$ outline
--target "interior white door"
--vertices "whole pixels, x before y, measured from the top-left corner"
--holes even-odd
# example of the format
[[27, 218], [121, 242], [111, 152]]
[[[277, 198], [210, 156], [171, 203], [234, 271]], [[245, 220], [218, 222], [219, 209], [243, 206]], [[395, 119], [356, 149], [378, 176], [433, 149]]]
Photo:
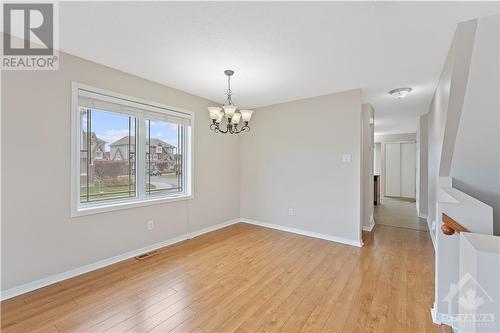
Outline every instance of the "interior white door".
[[385, 196], [400, 197], [401, 195], [401, 147], [400, 143], [386, 143], [385, 146]]
[[401, 197], [410, 198], [416, 198], [416, 143], [401, 143]]

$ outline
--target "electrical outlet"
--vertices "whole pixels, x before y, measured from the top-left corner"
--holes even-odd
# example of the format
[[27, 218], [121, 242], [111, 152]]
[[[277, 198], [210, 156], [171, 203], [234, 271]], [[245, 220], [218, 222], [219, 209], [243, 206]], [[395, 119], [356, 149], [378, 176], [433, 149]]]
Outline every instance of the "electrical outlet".
[[294, 209], [293, 208], [289, 208], [288, 211], [288, 215], [290, 216], [294, 216]]
[[147, 229], [149, 230], [153, 230], [154, 228], [154, 221], [150, 220], [152, 221], [148, 221], [147, 224]]

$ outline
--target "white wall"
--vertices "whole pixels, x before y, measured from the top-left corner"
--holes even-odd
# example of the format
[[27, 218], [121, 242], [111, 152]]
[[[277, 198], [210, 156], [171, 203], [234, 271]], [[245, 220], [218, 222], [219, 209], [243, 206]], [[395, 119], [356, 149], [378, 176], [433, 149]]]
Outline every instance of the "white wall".
[[[241, 213], [242, 217], [279, 225], [323, 234], [359, 243], [361, 236], [361, 192], [360, 174], [361, 170], [361, 94], [360, 89], [346, 92], [301, 100], [267, 107], [256, 110], [252, 119], [253, 126], [256, 130], [241, 137], [240, 161], [241, 173]], [[352, 154], [352, 163], [342, 163], [342, 156], [345, 152]], [[294, 208], [294, 215], [289, 217], [289, 208]]]
[[373, 124], [370, 124], [370, 119], [374, 119], [375, 111], [370, 104], [362, 104], [362, 120], [361, 124], [362, 130], [362, 160], [361, 175], [362, 183], [361, 181], [362, 207], [362, 225], [366, 230], [371, 230], [373, 223], [374, 195], [374, 128]]
[[[428, 221], [432, 229], [432, 221], [438, 226], [437, 215], [437, 205], [439, 177], [451, 177], [451, 162], [455, 145], [455, 140], [462, 109], [469, 68], [476, 25], [476, 19], [459, 24], [442, 71], [431, 105], [428, 117]], [[434, 232], [430, 232], [434, 238]]]
[[454, 187], [478, 199], [493, 207], [494, 227], [495, 235], [500, 235], [500, 98], [500, 65], [499, 43], [500, 37], [499, 15], [483, 18], [478, 20], [467, 85], [460, 122], [456, 139], [451, 171]]
[[417, 167], [416, 188], [417, 192], [416, 196], [417, 206], [417, 214], [421, 217], [427, 218], [428, 208], [428, 115], [424, 113], [419, 119], [416, 136], [417, 144]]
[[[136, 249], [186, 233], [189, 225], [191, 230], [196, 230], [239, 217], [239, 137], [218, 135], [208, 129], [209, 119], [205, 107], [214, 103], [207, 100], [60, 52], [60, 64], [58, 71], [2, 71], [2, 78], [2, 195], [2, 290], [62, 272]], [[70, 118], [71, 80], [152, 101], [195, 111], [194, 151], [194, 200], [176, 202], [99, 214], [70, 219]], [[155, 231], [147, 231], [146, 224], [148, 220], [155, 220]]]
[[375, 135], [374, 140], [376, 144], [380, 144], [381, 147], [380, 152], [380, 190], [381, 196], [385, 196], [385, 190], [386, 186], [385, 181], [385, 159], [386, 143], [397, 142], [416, 142], [416, 133], [404, 133], [402, 134], [393, 134], [379, 135]]
[[[451, 287], [459, 281], [459, 239], [457, 235], [446, 236], [440, 230], [442, 212], [448, 214], [473, 233], [489, 234], [493, 232], [492, 208], [481, 201], [487, 200], [472, 197], [471, 188], [459, 190], [456, 181], [451, 179], [457, 176], [476, 181], [484, 177], [497, 184], [499, 180], [494, 170], [498, 167], [498, 126], [500, 125], [498, 115], [498, 95], [500, 87], [498, 80], [498, 41], [499, 37], [498, 22], [494, 24], [487, 18], [459, 23], [430, 108], [428, 126], [428, 222], [435, 222], [435, 229], [430, 231], [436, 248], [436, 270], [435, 305], [433, 311], [435, 321], [453, 325], [453, 317], [443, 315], [458, 313], [458, 302], [447, 303], [446, 297]], [[495, 188], [495, 185], [478, 182], [474, 185], [481, 185], [488, 189]], [[492, 279], [495, 284], [499, 281]], [[496, 196], [487, 196], [491, 199]]]

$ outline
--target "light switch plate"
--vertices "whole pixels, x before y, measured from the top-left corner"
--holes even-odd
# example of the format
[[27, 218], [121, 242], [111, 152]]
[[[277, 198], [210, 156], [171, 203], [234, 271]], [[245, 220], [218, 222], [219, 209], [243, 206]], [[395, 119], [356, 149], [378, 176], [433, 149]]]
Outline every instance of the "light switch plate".
[[345, 163], [351, 163], [352, 159], [352, 154], [348, 153], [346, 153], [342, 155], [342, 162]]

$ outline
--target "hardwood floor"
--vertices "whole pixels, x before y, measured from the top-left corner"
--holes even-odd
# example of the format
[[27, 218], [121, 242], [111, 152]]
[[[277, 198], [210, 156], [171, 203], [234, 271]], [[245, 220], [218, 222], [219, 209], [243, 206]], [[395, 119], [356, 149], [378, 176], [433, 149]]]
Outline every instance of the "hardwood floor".
[[365, 246], [360, 248], [241, 223], [161, 249], [160, 254], [141, 261], [132, 259], [52, 285], [1, 303], [1, 325], [3, 333], [18, 332], [231, 332], [281, 331], [288, 332], [440, 332], [440, 327], [431, 323], [430, 310], [433, 301], [434, 255], [429, 233], [377, 225], [372, 232], [364, 235]]
[[414, 200], [412, 201], [407, 199], [397, 198], [381, 197], [381, 204], [374, 206], [374, 218], [377, 224], [425, 231], [429, 231], [426, 219], [421, 218], [417, 216], [416, 204]]

